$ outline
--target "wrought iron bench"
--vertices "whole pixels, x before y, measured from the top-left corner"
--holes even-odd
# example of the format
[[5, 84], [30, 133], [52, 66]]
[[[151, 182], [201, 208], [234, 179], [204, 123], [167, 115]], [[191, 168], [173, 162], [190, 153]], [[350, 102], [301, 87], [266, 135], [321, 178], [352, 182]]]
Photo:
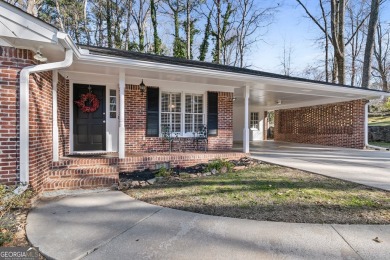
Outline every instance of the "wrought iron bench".
[[199, 142], [204, 142], [204, 151], [207, 151], [208, 149], [208, 133], [207, 126], [205, 125], [201, 125], [198, 129], [198, 131], [196, 132], [194, 132], [194, 143], [196, 143], [196, 149], [199, 150]]

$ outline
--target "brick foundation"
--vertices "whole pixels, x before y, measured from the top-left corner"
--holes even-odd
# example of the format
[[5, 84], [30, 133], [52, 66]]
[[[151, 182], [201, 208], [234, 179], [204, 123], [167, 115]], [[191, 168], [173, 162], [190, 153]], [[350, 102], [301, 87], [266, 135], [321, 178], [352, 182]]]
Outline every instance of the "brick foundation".
[[[169, 150], [169, 143], [162, 138], [158, 137], [146, 137], [146, 93], [141, 93], [139, 86], [130, 85], [126, 85], [125, 94], [125, 125], [126, 129], [125, 134], [125, 148], [126, 152], [164, 152]], [[233, 93], [218, 92], [218, 136], [209, 137], [208, 148], [210, 150], [231, 150], [233, 143], [233, 127], [232, 123], [233, 113]], [[193, 150], [196, 148], [192, 138], [182, 138], [180, 146], [182, 150]], [[175, 145], [172, 149], [176, 149]]]
[[364, 148], [364, 128], [365, 108], [366, 100], [356, 100], [354, 101], [317, 106], [285, 110], [279, 110], [275, 111], [275, 130], [274, 128], [275, 141], [280, 141], [322, 145], [360, 149]]

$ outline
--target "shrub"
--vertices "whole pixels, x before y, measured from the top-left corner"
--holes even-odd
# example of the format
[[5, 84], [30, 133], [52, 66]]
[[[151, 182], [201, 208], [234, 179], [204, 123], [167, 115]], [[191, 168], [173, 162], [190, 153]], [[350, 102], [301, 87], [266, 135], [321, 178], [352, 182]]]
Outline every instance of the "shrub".
[[222, 168], [226, 167], [227, 172], [231, 172], [234, 166], [234, 164], [233, 163], [222, 159], [218, 159], [218, 160], [213, 161], [209, 163], [208, 164], [205, 170], [206, 172], [210, 172], [214, 169], [220, 172]]
[[167, 177], [171, 176], [172, 172], [169, 168], [169, 170], [164, 167], [161, 167], [158, 171], [156, 175], [158, 177]]

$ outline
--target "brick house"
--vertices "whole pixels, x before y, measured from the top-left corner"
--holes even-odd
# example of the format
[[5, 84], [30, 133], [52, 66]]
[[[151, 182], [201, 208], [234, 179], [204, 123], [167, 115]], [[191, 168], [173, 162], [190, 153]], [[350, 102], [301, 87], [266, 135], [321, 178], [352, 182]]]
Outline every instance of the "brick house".
[[[252, 70], [201, 62], [75, 44], [68, 35], [11, 5], [0, 1], [0, 182], [8, 184], [22, 183], [29, 184], [38, 191], [66, 188], [84, 188], [110, 185], [118, 180], [118, 172], [152, 168], [161, 163], [185, 166], [218, 158], [238, 158], [249, 152], [250, 141], [260, 141], [265, 139], [266, 111], [275, 111], [275, 141], [281, 141], [338, 146], [362, 149], [365, 145], [366, 113], [367, 100], [388, 94], [382, 92], [332, 84]], [[201, 124], [208, 127], [208, 152], [198, 151], [194, 136]], [[169, 143], [164, 136], [164, 126], [175, 138], [177, 150], [168, 154]], [[233, 142], [242, 143], [242, 152], [233, 151]]]

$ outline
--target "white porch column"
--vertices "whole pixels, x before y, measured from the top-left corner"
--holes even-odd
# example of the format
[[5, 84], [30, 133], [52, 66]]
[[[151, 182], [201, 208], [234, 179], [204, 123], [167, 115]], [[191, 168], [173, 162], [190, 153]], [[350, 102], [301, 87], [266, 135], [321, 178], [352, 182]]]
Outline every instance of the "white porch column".
[[53, 161], [55, 162], [59, 161], [59, 140], [58, 119], [58, 115], [57, 94], [58, 75], [58, 71], [53, 69], [52, 74], [52, 85], [53, 83], [52, 90], [52, 115], [53, 113], [52, 120], [52, 124], [53, 128], [52, 139]]
[[123, 69], [121, 69], [119, 75], [119, 93], [120, 97], [119, 104], [120, 102], [119, 121], [119, 149], [118, 153], [119, 155], [120, 160], [121, 159], [125, 158], [125, 96], [124, 98], [125, 92], [125, 73]]
[[244, 98], [245, 102], [244, 109], [244, 119], [243, 138], [243, 152], [245, 153], [249, 153], [249, 97], [250, 93], [249, 86], [245, 86], [244, 89]]

